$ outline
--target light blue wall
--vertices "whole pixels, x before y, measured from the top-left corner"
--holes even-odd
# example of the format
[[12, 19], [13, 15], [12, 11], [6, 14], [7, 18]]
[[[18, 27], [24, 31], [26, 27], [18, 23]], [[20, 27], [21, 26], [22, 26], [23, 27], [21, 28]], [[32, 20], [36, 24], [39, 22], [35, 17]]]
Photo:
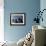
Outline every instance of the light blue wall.
[[[4, 0], [4, 34], [5, 38], [4, 36], [5, 40], [12, 41], [17, 41], [21, 38], [25, 36], [30, 30], [31, 32], [33, 18], [36, 17], [36, 12], [38, 12], [40, 8], [40, 0]], [[10, 13], [14, 12], [12, 13], [21, 12], [25, 12], [26, 14], [26, 25], [24, 26], [10, 26]]]
[[[40, 25], [41, 25], [46, 27], [46, 10], [43, 12], [42, 18], [43, 16], [43, 23], [41, 20]], [[40, 3], [40, 10], [43, 11], [41, 10], [46, 9], [46, 4], [46, 0], [41, 0]]]

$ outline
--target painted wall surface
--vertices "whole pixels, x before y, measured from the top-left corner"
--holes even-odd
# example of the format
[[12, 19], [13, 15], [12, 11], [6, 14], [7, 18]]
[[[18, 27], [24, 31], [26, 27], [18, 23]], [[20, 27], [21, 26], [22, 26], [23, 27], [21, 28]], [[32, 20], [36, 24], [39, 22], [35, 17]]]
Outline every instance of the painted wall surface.
[[[30, 30], [31, 32], [32, 26], [32, 22], [34, 18], [35, 16], [36, 18], [36, 12], [38, 12], [40, 8], [40, 0], [4, 0], [4, 39], [8, 41], [17, 41], [21, 38], [23, 38]], [[14, 12], [13, 13], [19, 12], [22, 13], [20, 12], [24, 13], [22, 12], [26, 13], [26, 25], [24, 26], [10, 26], [10, 13]]]
[[[40, 25], [41, 25], [46, 27], [46, 10], [43, 12], [42, 18], [43, 16], [43, 23], [41, 20]], [[40, 3], [40, 7], [41, 11], [44, 9], [46, 9], [46, 4], [46, 0], [41, 0]]]

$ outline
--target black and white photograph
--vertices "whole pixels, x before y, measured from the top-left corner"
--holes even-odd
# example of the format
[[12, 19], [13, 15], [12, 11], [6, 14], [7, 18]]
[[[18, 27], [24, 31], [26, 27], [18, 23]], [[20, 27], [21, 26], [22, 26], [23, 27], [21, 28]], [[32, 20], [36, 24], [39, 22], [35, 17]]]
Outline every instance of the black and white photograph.
[[25, 23], [25, 19], [24, 15], [25, 17], [24, 13], [11, 13], [10, 16], [10, 25], [24, 25]]

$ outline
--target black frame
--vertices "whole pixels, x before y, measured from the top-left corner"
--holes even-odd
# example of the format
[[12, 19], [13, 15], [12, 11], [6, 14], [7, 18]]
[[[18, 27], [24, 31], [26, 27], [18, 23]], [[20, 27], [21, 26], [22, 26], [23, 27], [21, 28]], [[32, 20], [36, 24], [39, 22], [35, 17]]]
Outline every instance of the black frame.
[[[10, 13], [10, 25], [13, 26], [22, 26], [26, 24], [26, 18], [25, 13]], [[19, 23], [13, 23], [12, 20], [12, 16], [15, 17], [13, 16], [17, 17], [15, 16], [20, 17], [22, 16], [23, 20], [22, 18], [23, 22]]]

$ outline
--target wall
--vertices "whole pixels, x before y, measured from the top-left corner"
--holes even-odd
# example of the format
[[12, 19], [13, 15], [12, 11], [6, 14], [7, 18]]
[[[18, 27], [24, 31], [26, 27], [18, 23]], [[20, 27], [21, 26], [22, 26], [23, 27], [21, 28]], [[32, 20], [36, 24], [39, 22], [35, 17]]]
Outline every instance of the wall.
[[[25, 36], [29, 31], [31, 31], [32, 26], [32, 22], [34, 18], [35, 16], [36, 18], [36, 14], [34, 14], [40, 10], [40, 0], [4, 0], [4, 39], [8, 41], [17, 41], [21, 38]], [[10, 13], [14, 12], [13, 13], [20, 12], [24, 13], [22, 12], [26, 13], [26, 25], [24, 26], [10, 26]]]
[[[41, 20], [40, 25], [41, 25], [46, 27], [46, 19], [45, 21], [46, 17], [46, 10], [43, 12], [42, 18], [43, 16], [43, 23]], [[46, 9], [46, 4], [46, 0], [41, 0], [40, 3], [40, 7], [41, 11], [44, 9]]]

